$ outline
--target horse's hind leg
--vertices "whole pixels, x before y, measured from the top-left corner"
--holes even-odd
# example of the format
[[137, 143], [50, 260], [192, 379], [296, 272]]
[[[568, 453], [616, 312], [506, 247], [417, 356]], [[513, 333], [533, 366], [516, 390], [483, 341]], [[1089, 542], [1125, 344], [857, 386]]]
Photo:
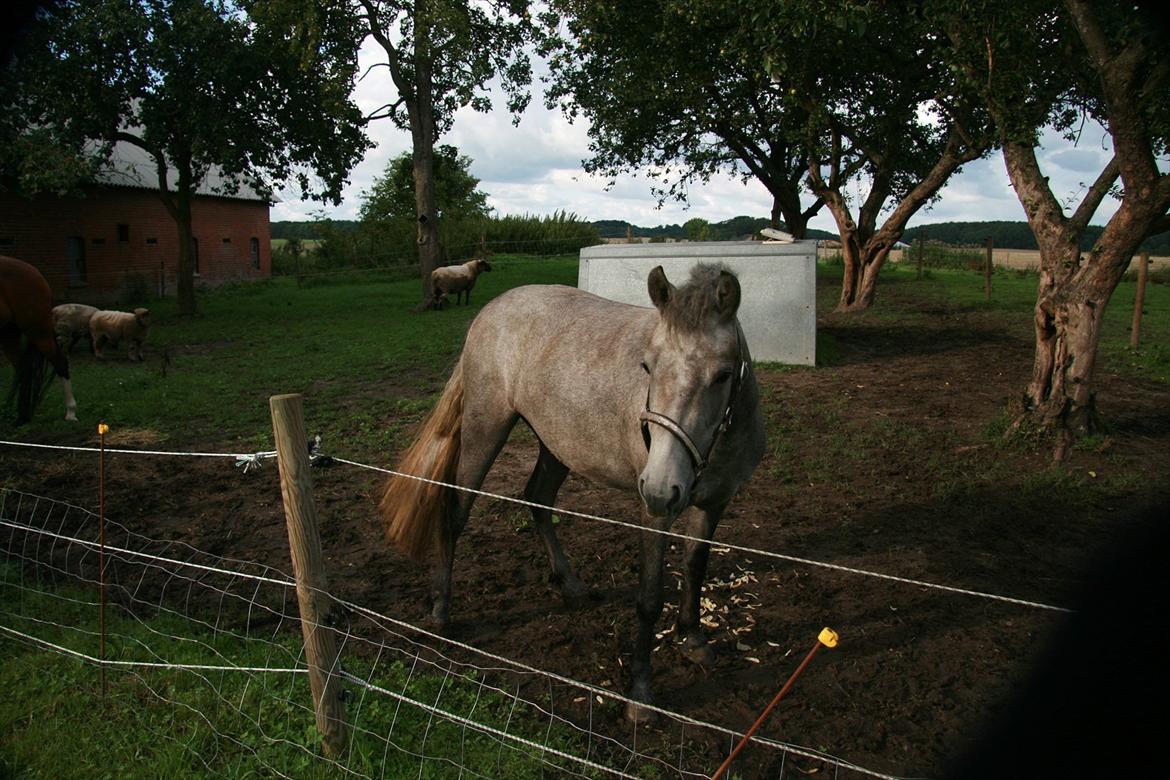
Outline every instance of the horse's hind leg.
[[[572, 570], [564, 554], [553, 525], [551, 509], [532, 507], [532, 515], [551, 568], [550, 581], [559, 585], [564, 599], [572, 607], [580, 606], [588, 595], [588, 590]], [[538, 459], [524, 492], [525, 500], [547, 506], [554, 503], [558, 492], [569, 472], [568, 468], [562, 463], [541, 443]]]
[[[455, 483], [466, 488], [477, 490], [481, 487], [486, 474], [505, 443], [518, 417], [513, 411], [473, 409], [465, 405], [462, 425], [460, 454]], [[432, 564], [431, 599], [431, 620], [437, 628], [445, 627], [449, 618], [450, 592], [456, 542], [467, 523], [476, 494], [453, 488], [448, 510], [448, 532]]]

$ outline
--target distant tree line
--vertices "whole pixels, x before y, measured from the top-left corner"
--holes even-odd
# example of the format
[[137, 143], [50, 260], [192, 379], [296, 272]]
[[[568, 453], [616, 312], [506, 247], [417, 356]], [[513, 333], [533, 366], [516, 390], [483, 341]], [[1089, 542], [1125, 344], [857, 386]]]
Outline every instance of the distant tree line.
[[[1027, 222], [997, 221], [978, 222], [950, 222], [925, 225], [909, 228], [902, 239], [909, 244], [924, 236], [928, 240], [956, 246], [970, 246], [983, 245], [987, 238], [992, 238], [996, 247], [1008, 249], [1038, 250], [1035, 236]], [[1140, 245], [1139, 250], [1158, 255], [1170, 254], [1170, 231], [1149, 237]], [[1106, 228], [1089, 224], [1082, 233], [1079, 244], [1082, 251], [1090, 251]]]

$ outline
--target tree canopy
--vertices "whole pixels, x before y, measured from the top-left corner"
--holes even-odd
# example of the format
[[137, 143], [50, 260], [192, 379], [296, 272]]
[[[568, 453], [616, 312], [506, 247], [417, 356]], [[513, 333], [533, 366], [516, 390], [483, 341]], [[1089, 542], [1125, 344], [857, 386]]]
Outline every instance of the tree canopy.
[[178, 291], [181, 311], [192, 313], [195, 307], [190, 227], [190, 199], [214, 167], [225, 194], [246, 186], [268, 195], [289, 179], [296, 182], [305, 196], [338, 202], [349, 172], [369, 145], [362, 132], [362, 116], [350, 99], [356, 68], [352, 25], [323, 13], [309, 0], [278, 3], [219, 0], [142, 0], [128, 4], [119, 0], [65, 0], [47, 7], [21, 43], [12, 66], [3, 74], [4, 137], [15, 142], [0, 163], [27, 191], [68, 189], [107, 161], [117, 141], [139, 147], [153, 159], [160, 196], [176, 222], [180, 248]]
[[[486, 217], [490, 210], [486, 203], [487, 193], [477, 189], [480, 180], [470, 173], [471, 158], [461, 154], [452, 145], [439, 145], [434, 150], [435, 201], [440, 217]], [[373, 220], [397, 218], [414, 218], [415, 200], [412, 152], [405, 152], [388, 161], [383, 173], [364, 194], [360, 214], [362, 220]]]

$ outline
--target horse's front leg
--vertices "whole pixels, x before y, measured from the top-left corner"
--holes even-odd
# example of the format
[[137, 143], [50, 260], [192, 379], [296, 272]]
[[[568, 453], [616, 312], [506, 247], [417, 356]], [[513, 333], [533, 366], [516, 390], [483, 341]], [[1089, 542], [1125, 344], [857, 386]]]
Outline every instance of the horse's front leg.
[[[631, 669], [632, 679], [630, 697], [638, 702], [651, 703], [651, 678], [650, 657], [655, 637], [655, 628], [663, 606], [663, 580], [664, 560], [668, 539], [664, 534], [654, 532], [668, 530], [673, 518], [662, 518], [645, 515], [643, 521], [648, 530], [642, 531], [640, 541], [640, 566], [639, 591], [636, 606], [638, 623]], [[627, 705], [626, 717], [633, 722], [647, 722], [654, 719], [654, 712], [632, 703]]]
[[683, 642], [683, 652], [693, 661], [708, 666], [714, 663], [714, 653], [702, 628], [700, 621], [701, 590], [707, 571], [710, 552], [710, 541], [727, 504], [723, 504], [712, 510], [691, 508], [685, 533], [692, 538], [706, 540], [701, 542], [688, 540], [685, 546], [685, 556], [684, 585], [676, 627], [678, 636]]

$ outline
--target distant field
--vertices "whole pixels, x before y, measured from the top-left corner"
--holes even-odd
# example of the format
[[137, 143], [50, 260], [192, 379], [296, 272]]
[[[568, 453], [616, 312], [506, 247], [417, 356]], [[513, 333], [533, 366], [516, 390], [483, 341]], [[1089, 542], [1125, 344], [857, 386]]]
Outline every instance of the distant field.
[[[304, 251], [315, 251], [323, 241], [317, 239], [301, 239], [301, 245]], [[271, 249], [275, 251], [283, 249], [288, 242], [288, 239], [271, 239]]]
[[[1000, 249], [993, 249], [993, 264], [998, 267], [1020, 270], [1038, 270], [1040, 265], [1040, 254], [1038, 250]], [[1170, 268], [1170, 256], [1150, 256], [1150, 272], [1158, 271]], [[890, 255], [890, 262], [913, 261], [913, 254], [903, 250], [891, 250]], [[818, 259], [825, 260], [839, 256], [840, 248], [818, 247]], [[1138, 269], [1139, 257], [1135, 255], [1128, 271], [1136, 273]], [[972, 247], [969, 251], [982, 253], [982, 249]]]

